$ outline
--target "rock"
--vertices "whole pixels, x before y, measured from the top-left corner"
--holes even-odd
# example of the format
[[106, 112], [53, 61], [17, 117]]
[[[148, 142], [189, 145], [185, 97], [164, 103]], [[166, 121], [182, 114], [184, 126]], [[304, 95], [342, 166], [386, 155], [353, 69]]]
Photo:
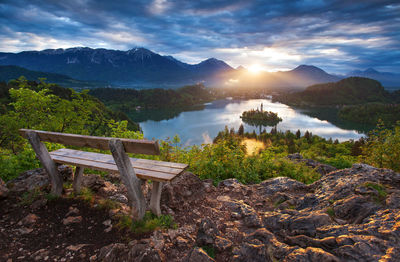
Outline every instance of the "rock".
[[147, 243], [139, 243], [137, 244], [132, 246], [129, 252], [127, 261], [148, 262], [159, 261], [163, 261], [163, 254], [158, 250], [152, 247]]
[[[129, 249], [127, 245], [120, 243], [115, 243], [107, 246], [102, 247], [99, 252], [98, 257], [93, 259], [93, 261], [112, 262], [123, 262], [128, 261], [128, 255]], [[91, 259], [92, 262], [92, 256], [90, 259]]]
[[105, 175], [105, 178], [109, 181], [115, 184], [116, 183], [121, 183], [121, 178], [119, 174], [120, 173], [109, 173]]
[[190, 209], [192, 205], [198, 202], [203, 200], [205, 196], [205, 187], [203, 183], [199, 178], [199, 177], [189, 172], [184, 172], [169, 183], [164, 184], [162, 191], [161, 204], [177, 210]]
[[102, 224], [106, 226], [110, 226], [112, 223], [111, 219], [107, 219], [109, 220], [105, 220]]
[[223, 252], [223, 251], [227, 250], [232, 247], [232, 242], [229, 240], [222, 237], [217, 236], [215, 240], [215, 246], [219, 252]]
[[99, 175], [91, 174], [86, 175], [86, 174], [82, 176], [82, 186], [85, 187], [89, 188], [95, 192], [98, 192], [101, 188], [105, 186], [105, 182]]
[[181, 248], [184, 248], [188, 246], [188, 240], [187, 240], [184, 238], [180, 236], [178, 236], [175, 241], [176, 241], [177, 246]]
[[45, 206], [46, 206], [47, 202], [48, 202], [47, 199], [40, 199], [35, 201], [31, 204], [31, 208], [34, 210], [40, 209], [41, 208]]
[[[47, 172], [42, 168], [37, 168], [39, 169], [30, 170], [20, 174], [17, 178], [7, 182], [7, 186], [10, 190], [15, 192], [30, 191], [36, 188], [45, 186], [49, 185], [49, 178]], [[72, 178], [73, 171], [71, 167], [63, 165], [58, 166], [58, 172], [62, 175], [64, 182]]]
[[370, 201], [367, 197], [354, 195], [348, 198], [335, 202], [333, 210], [336, 218], [337, 217], [345, 220], [349, 223], [361, 223], [363, 219], [374, 213], [379, 207], [379, 205], [375, 203]]
[[67, 250], [75, 252], [80, 250], [82, 248], [86, 246], [88, 246], [88, 244], [79, 244], [77, 245], [71, 245], [65, 248], [67, 249]]
[[241, 186], [240, 182], [236, 179], [232, 178], [228, 179], [222, 181], [218, 183], [218, 187], [226, 187], [237, 188]]
[[234, 254], [233, 261], [238, 262], [252, 261], [253, 262], [268, 262], [272, 261], [269, 256], [266, 248], [264, 244], [260, 241], [255, 239], [255, 240], [251, 241], [251, 243], [247, 242], [243, 243], [240, 248], [240, 249], [234, 251]]
[[36, 252], [32, 254], [32, 256], [35, 262], [36, 261], [43, 261], [45, 257], [49, 255], [50, 251], [45, 249], [39, 249], [41, 250], [37, 250]]
[[386, 200], [386, 206], [393, 209], [400, 209], [400, 192], [395, 192], [388, 196]]
[[308, 214], [302, 215], [304, 214], [299, 213], [299, 215], [290, 219], [286, 221], [288, 226], [291, 231], [291, 233], [299, 235], [313, 236], [316, 234], [317, 228], [327, 225], [332, 224], [332, 221], [328, 214], [320, 212], [313, 212]]
[[212, 259], [202, 248], [195, 247], [183, 260], [183, 262], [211, 262], [216, 260]]
[[81, 223], [82, 221], [82, 217], [80, 216], [70, 216], [68, 217], [63, 219], [62, 222], [64, 225], [68, 225], [72, 224]]
[[201, 221], [197, 234], [196, 241], [197, 245], [202, 246], [209, 245], [213, 245], [217, 235], [220, 233], [215, 223], [210, 220], [211, 219], [206, 218]]
[[326, 252], [322, 249], [318, 248], [308, 247], [306, 249], [300, 248], [295, 250], [286, 257], [283, 261], [287, 262], [296, 261], [302, 262], [315, 261], [333, 262], [337, 262], [341, 261], [338, 258], [331, 254]]
[[36, 215], [31, 213], [32, 214], [29, 214], [20, 221], [19, 220], [18, 225], [25, 225], [23, 226], [31, 225], [36, 223], [38, 219], [38, 215], [37, 217]]
[[[164, 246], [165, 245], [164, 236], [160, 231], [155, 231], [152, 235], [150, 239], [151, 239], [151, 243], [154, 248], [158, 250], [161, 250]], [[168, 235], [167, 233], [166, 235]]]
[[103, 196], [107, 197], [112, 196], [116, 194], [118, 189], [117, 188], [115, 185], [108, 181], [104, 181], [104, 186], [98, 189], [98, 193]]
[[78, 215], [79, 213], [79, 209], [75, 207], [71, 207], [73, 206], [69, 207], [69, 211], [68, 212], [65, 216], [67, 217], [73, 215]]
[[21, 234], [23, 235], [31, 233], [33, 230], [34, 229], [23, 227], [19, 228], [15, 230], [17, 231]]
[[306, 190], [307, 186], [304, 184], [300, 182], [290, 178], [286, 177], [277, 177], [265, 181], [261, 183], [258, 187], [259, 194], [262, 195], [266, 196], [274, 194], [278, 192], [284, 192], [300, 190]]
[[111, 196], [110, 195], [109, 199], [122, 203], [126, 204], [128, 203], [128, 199], [125, 195], [121, 194], [116, 194]]
[[0, 199], [6, 198], [8, 196], [9, 192], [9, 190], [6, 186], [3, 180], [0, 177]]
[[243, 200], [237, 201], [235, 200], [231, 200], [233, 201], [225, 202], [227, 206], [231, 208], [236, 219], [243, 219], [243, 224], [247, 226], [248, 227], [258, 227], [261, 225], [261, 221], [257, 214], [257, 213], [253, 208], [246, 204]]

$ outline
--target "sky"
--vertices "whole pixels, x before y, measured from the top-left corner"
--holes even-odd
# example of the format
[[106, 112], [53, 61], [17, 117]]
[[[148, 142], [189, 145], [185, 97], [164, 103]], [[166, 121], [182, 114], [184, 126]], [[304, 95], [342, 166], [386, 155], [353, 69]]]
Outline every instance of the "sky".
[[0, 0], [0, 52], [14, 52], [83, 46], [112, 49], [127, 50], [136, 47], [144, 47], [162, 55], [170, 55], [187, 63], [196, 63], [211, 57], [223, 60], [233, 67], [242, 65], [248, 68], [260, 68], [267, 71], [288, 70], [302, 64], [316, 65], [331, 73], [341, 74], [358, 69], [366, 69], [372, 67], [380, 71], [400, 72], [400, 1], [369, 0], [333, 1], [334, 0], [274, 1], [199, 0], [193, 1], [171, 0], [135, 0], [129, 1], [111, 0]]

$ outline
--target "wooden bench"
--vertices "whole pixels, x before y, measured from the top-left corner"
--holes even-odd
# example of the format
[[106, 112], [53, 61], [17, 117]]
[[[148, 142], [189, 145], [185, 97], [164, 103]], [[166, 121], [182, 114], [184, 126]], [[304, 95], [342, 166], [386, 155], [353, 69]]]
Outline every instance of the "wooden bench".
[[[161, 214], [160, 203], [162, 183], [170, 181], [180, 174], [187, 168], [186, 164], [168, 162], [144, 159], [130, 158], [127, 153], [154, 155], [160, 155], [158, 142], [154, 141], [89, 136], [52, 132], [24, 129], [20, 129], [20, 134], [24, 137], [28, 139], [41, 163], [49, 175], [51, 183], [51, 193], [60, 196], [63, 188], [63, 182], [55, 163], [77, 166], [74, 175], [73, 186], [75, 193], [80, 191], [83, 172], [84, 168], [88, 168], [116, 173], [120, 173], [122, 182], [126, 185], [129, 201], [132, 206], [132, 213], [135, 219], [142, 219], [146, 210], [146, 202], [141, 189], [142, 181], [151, 180], [153, 184], [149, 209], [155, 214], [159, 216]], [[63, 148], [49, 153], [42, 141], [52, 142], [72, 146], [87, 147], [104, 150], [110, 150], [112, 155], [103, 154]]]

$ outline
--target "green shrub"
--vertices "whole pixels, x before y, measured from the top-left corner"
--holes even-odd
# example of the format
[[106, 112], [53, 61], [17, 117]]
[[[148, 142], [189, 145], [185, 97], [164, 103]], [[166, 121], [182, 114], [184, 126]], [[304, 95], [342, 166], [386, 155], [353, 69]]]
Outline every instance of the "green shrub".
[[138, 221], [134, 221], [128, 216], [120, 216], [118, 224], [117, 222], [117, 227], [122, 230], [123, 229], [129, 230], [134, 233], [141, 234], [154, 231], [154, 230], [159, 229], [177, 228], [177, 224], [174, 221], [173, 217], [169, 215], [162, 215], [158, 217], [150, 212], [146, 212], [146, 213], [143, 219]]

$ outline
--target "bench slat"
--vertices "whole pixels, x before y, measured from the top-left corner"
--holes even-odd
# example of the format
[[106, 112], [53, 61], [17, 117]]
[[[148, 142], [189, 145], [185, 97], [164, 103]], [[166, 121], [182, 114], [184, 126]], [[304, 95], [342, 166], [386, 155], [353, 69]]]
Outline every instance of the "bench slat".
[[[65, 156], [80, 159], [93, 161], [101, 163], [116, 164], [112, 156], [112, 155], [98, 153], [82, 151], [67, 149], [60, 149], [50, 153], [51, 156], [57, 155], [58, 156]], [[175, 175], [180, 174], [183, 170], [183, 168], [175, 168], [163, 165], [166, 164], [170, 164], [167, 162], [158, 161], [161, 163], [154, 164], [153, 162], [140, 161], [136, 161], [140, 159], [130, 158], [132, 165], [135, 169], [139, 168], [142, 169], [168, 173]]]
[[[26, 131], [32, 131], [36, 132], [39, 136], [41, 141], [45, 141], [50, 142], [73, 146], [86, 147], [95, 148], [105, 150], [109, 150], [109, 140], [114, 138], [104, 137], [88, 136], [82, 135], [61, 133], [44, 131], [33, 130], [25, 129], [20, 129], [19, 131], [22, 136], [26, 138]], [[126, 152], [131, 153], [153, 155], [159, 155], [160, 153], [158, 143], [157, 141], [141, 140], [119, 138], [123, 143]]]
[[[85, 168], [89, 168], [101, 171], [113, 172], [118, 173], [118, 167], [114, 164], [104, 163], [81, 159], [73, 158], [65, 156], [52, 155], [53, 160], [58, 163], [71, 165], [84, 167]], [[135, 167], [135, 171], [138, 178], [146, 180], [148, 179], [161, 182], [166, 182], [172, 180], [176, 175], [165, 173], [160, 172], [141, 169], [136, 169]]]
[[[137, 158], [132, 158], [135, 162], [136, 163], [140, 163], [158, 166], [169, 167], [171, 168], [184, 169], [188, 167], [188, 165], [186, 164], [171, 162], [162, 161], [145, 159]], [[64, 148], [54, 151], [51, 152], [51, 153], [55, 152], [66, 153], [66, 155], [74, 156], [75, 154], [80, 156], [82, 155], [86, 155], [86, 153], [88, 157], [91, 157], [90, 154], [98, 154], [100, 153], [96, 153], [84, 151], [83, 151]], [[101, 155], [110, 156], [112, 160], [113, 159], [111, 155], [105, 154], [99, 154]]]

